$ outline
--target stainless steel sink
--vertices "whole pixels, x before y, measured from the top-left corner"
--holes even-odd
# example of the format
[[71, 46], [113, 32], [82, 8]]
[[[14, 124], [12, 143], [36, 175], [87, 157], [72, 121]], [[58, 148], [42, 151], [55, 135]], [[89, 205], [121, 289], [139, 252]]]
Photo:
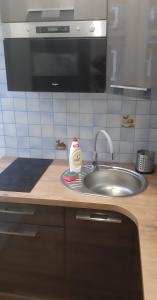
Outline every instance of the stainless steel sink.
[[88, 166], [84, 166], [78, 180], [69, 183], [64, 180], [64, 173], [62, 176], [62, 181], [65, 186], [70, 189], [81, 193], [90, 194], [95, 194], [104, 196], [109, 197], [121, 197], [134, 195], [143, 192], [146, 188], [148, 184], [146, 178], [142, 175], [134, 171], [127, 169], [116, 167], [111, 167], [103, 165], [100, 165], [94, 168], [93, 166], [89, 165]]

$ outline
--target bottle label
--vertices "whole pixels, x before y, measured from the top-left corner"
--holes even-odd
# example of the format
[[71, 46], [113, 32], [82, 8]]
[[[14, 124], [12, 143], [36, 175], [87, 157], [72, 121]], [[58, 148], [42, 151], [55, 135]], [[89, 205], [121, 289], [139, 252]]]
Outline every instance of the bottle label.
[[79, 168], [81, 165], [81, 154], [80, 150], [75, 150], [73, 154], [73, 163], [76, 168]]
[[79, 148], [79, 144], [75, 144], [74, 143], [73, 148]]

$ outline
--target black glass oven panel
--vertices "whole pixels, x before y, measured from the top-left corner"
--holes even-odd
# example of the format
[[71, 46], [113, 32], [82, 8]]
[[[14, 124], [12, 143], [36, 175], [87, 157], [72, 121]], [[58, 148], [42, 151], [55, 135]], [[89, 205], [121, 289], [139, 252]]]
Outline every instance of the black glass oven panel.
[[48, 167], [53, 161], [54, 160], [48, 159], [44, 159], [24, 158], [17, 158], [14, 162], [5, 169], [0, 175], [0, 190], [5, 191], [25, 192], [27, 193], [31, 192], [31, 191], [36, 184], [40, 178], [44, 173]]
[[30, 91], [40, 91], [87, 92], [102, 92], [105, 90], [106, 72], [106, 38], [93, 38], [53, 39], [46, 38], [42, 39], [35, 38], [37, 39], [4, 39], [8, 88], [9, 90]]

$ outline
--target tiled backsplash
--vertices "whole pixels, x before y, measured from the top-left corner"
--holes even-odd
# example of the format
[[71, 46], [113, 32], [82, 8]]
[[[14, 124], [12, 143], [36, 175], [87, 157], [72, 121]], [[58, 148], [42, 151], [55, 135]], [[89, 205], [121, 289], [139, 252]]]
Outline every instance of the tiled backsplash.
[[[136, 151], [141, 148], [150, 149], [157, 152], [157, 101], [148, 99], [141, 99], [119, 95], [105, 94], [45, 93], [9, 92], [7, 90], [2, 33], [0, 33], [0, 155], [8, 155], [28, 157], [58, 158], [67, 158], [67, 151], [60, 150], [56, 150], [56, 140], [60, 139], [64, 141], [68, 147], [71, 143], [72, 136], [76, 136], [80, 137], [80, 142], [83, 153], [83, 159], [92, 159], [93, 144], [95, 133], [100, 129], [106, 129], [111, 136], [114, 143], [115, 157], [116, 161], [129, 162], [134, 160]], [[98, 143], [99, 158], [107, 161], [111, 159], [105, 138], [100, 136]], [[121, 120], [123, 116], [130, 115], [135, 122], [135, 127], [122, 127]]]

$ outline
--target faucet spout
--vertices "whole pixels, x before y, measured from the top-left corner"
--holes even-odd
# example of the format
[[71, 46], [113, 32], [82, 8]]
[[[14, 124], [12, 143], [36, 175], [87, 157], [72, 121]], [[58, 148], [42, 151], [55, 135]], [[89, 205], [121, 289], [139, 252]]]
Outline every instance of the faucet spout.
[[103, 134], [107, 140], [108, 144], [109, 144], [109, 148], [112, 158], [113, 161], [113, 152], [114, 154], [113, 149], [113, 143], [109, 134], [104, 130], [99, 130], [96, 134], [94, 144], [94, 163], [96, 166], [97, 162], [97, 151], [96, 149], [97, 141], [99, 134]]

